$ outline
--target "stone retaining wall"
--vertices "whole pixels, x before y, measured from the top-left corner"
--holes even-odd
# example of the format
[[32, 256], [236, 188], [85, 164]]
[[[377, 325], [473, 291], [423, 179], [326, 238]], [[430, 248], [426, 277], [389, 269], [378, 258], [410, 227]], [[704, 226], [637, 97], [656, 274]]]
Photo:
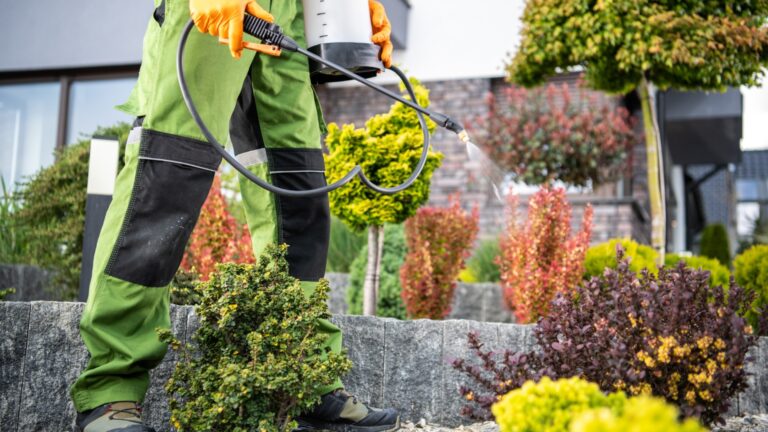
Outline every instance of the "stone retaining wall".
[[[500, 286], [494, 283], [463, 283], [459, 282], [455, 290], [449, 319], [466, 319], [487, 322], [514, 323], [514, 315], [505, 307]], [[328, 303], [330, 312], [337, 315], [347, 314], [349, 309], [346, 297], [346, 292], [349, 285], [349, 275], [344, 273], [328, 273], [325, 277], [329, 280], [330, 290]]]
[[[530, 326], [457, 320], [437, 321], [421, 320], [411, 321], [355, 316], [335, 316], [334, 320], [345, 332], [345, 343], [355, 367], [345, 380], [347, 387], [362, 398], [380, 406], [392, 406], [401, 409], [405, 420], [425, 419], [430, 423], [453, 425], [463, 422], [458, 414], [463, 402], [457, 391], [464, 378], [450, 368], [450, 359], [467, 357], [466, 334], [471, 330], [477, 331], [490, 349], [509, 348], [519, 350], [531, 349], [533, 343]], [[40, 302], [0, 302], [0, 423], [3, 431], [54, 431], [71, 430], [75, 413], [68, 396], [68, 387], [85, 365], [88, 355], [79, 337], [77, 325], [84, 306], [80, 303]], [[732, 413], [768, 412], [768, 338], [762, 338], [751, 365], [750, 390], [739, 396]], [[169, 431], [166, 396], [162, 386], [171, 373], [176, 356], [170, 352], [161, 365], [152, 372], [152, 385], [147, 397], [145, 414], [148, 422], [159, 431]], [[192, 307], [174, 307], [171, 312], [174, 332], [179, 338], [189, 339], [197, 323]]]

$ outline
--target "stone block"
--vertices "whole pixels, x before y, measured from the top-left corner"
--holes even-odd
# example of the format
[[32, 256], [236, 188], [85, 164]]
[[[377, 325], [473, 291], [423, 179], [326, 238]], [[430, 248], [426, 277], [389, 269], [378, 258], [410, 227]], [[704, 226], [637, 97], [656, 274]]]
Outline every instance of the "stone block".
[[385, 320], [384, 387], [383, 406], [399, 408], [402, 420], [412, 420], [417, 421], [422, 417], [431, 422], [438, 420], [442, 396], [441, 385], [443, 360], [442, 356], [443, 330], [443, 323], [438, 321], [420, 320], [411, 321]]
[[495, 350], [498, 345], [498, 325], [465, 320], [446, 320], [443, 324], [443, 340], [441, 392], [442, 392], [435, 422], [447, 426], [455, 426], [461, 424], [468, 424], [472, 422], [461, 416], [462, 407], [467, 403], [461, 396], [459, 391], [462, 385], [466, 385], [473, 389], [473, 383], [469, 378], [460, 372], [453, 369], [452, 364], [455, 359], [465, 359], [471, 364], [477, 364], [475, 355], [469, 350], [467, 336], [471, 332], [477, 332], [480, 338], [488, 349]]
[[72, 429], [75, 415], [75, 410], [69, 395], [69, 388], [86, 365], [88, 354], [80, 338], [78, 324], [83, 308], [82, 303], [31, 302], [29, 333], [23, 371], [23, 383], [21, 405], [18, 426], [18, 431], [59, 431]]
[[535, 342], [533, 338], [533, 325], [507, 324], [499, 326], [499, 350], [509, 350], [517, 352], [526, 352], [531, 350], [535, 347]]
[[507, 308], [504, 300], [501, 287], [499, 284], [491, 283], [481, 284], [484, 289], [483, 300], [483, 313], [482, 320], [488, 322], [511, 323], [515, 322], [514, 314]]
[[0, 302], [0, 360], [0, 411], [0, 422], [4, 430], [15, 431], [18, 424], [19, 414], [22, 397], [22, 380], [25, 354], [29, 329], [31, 305], [28, 303]]
[[353, 368], [342, 380], [346, 388], [358, 397], [361, 401], [370, 403], [374, 406], [379, 406], [383, 403], [384, 387], [385, 326], [385, 320], [367, 316], [346, 316], [341, 315], [333, 317], [333, 322], [343, 330], [343, 345], [347, 350], [348, 357], [353, 362]]
[[[169, 429], [170, 415], [168, 408], [168, 395], [164, 388], [174, 369], [179, 356], [175, 351], [169, 349], [163, 361], [154, 369], [150, 373], [150, 387], [147, 393], [144, 403], [144, 411], [142, 414], [145, 422], [153, 427], [159, 432], [166, 431]], [[171, 327], [174, 334], [181, 342], [186, 340], [187, 321], [188, 316], [192, 308], [187, 306], [180, 306], [172, 305], [170, 313], [171, 317]]]
[[469, 319], [484, 320], [484, 290], [478, 288], [480, 284], [457, 283], [454, 293], [450, 314], [449, 315], [451, 319]]
[[336, 315], [348, 314], [348, 307], [346, 298], [347, 288], [349, 284], [349, 275], [345, 273], [329, 273], [324, 277], [329, 281], [330, 289], [328, 300], [328, 305], [330, 313]]
[[749, 352], [748, 356], [752, 361], [746, 365], [748, 388], [738, 396], [739, 415], [760, 413], [761, 405], [764, 405], [764, 395], [761, 394], [761, 381], [765, 381], [766, 367], [766, 361], [768, 361], [765, 350], [765, 344], [761, 343], [762, 341], [758, 340], [758, 344]]

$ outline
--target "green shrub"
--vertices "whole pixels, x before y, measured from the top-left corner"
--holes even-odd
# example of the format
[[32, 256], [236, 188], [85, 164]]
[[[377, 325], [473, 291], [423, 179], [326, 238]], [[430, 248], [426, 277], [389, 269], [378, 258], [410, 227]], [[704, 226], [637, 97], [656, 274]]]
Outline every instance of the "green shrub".
[[179, 305], [195, 305], [199, 304], [201, 300], [200, 285], [200, 275], [194, 271], [189, 271], [179, 268], [169, 286], [171, 298], [171, 303]]
[[[404, 261], [407, 250], [405, 240], [404, 229], [402, 225], [385, 225], [384, 243], [382, 253], [379, 290], [377, 302], [377, 316], [402, 319], [406, 318], [405, 308], [401, 298], [402, 289], [399, 278], [399, 271]], [[362, 247], [350, 268], [350, 274], [347, 298], [350, 314], [362, 314], [363, 288], [367, 265], [367, 249]]]
[[328, 281], [321, 281], [312, 296], [306, 296], [299, 281], [289, 275], [286, 257], [287, 246], [277, 246], [268, 246], [256, 264], [223, 264], [201, 287], [201, 303], [195, 310], [200, 319], [200, 326], [193, 337], [195, 348], [176, 340], [169, 329], [159, 330], [160, 337], [182, 355], [165, 387], [170, 396], [171, 423], [178, 431], [196, 431], [200, 430], [282, 432], [294, 430], [296, 416], [320, 401], [316, 389], [329, 385], [352, 367], [345, 355], [329, 352], [324, 348], [325, 336], [318, 332], [321, 320], [330, 318], [326, 305]]
[[659, 431], [670, 432], [707, 432], [706, 428], [702, 427], [696, 420], [689, 418], [680, 423], [678, 410], [661, 399], [643, 396], [629, 398], [624, 405], [622, 412], [618, 413], [607, 408], [603, 408], [585, 411], [574, 418], [571, 424], [570, 432], [655, 432]]
[[[56, 162], [52, 165], [42, 169], [25, 182], [21, 184], [17, 194], [22, 206], [13, 216], [15, 226], [24, 228], [27, 233], [27, 244], [24, 261], [53, 271], [53, 286], [62, 287], [61, 299], [74, 299], [77, 294], [81, 269], [90, 140], [83, 140], [58, 152]], [[122, 157], [130, 126], [125, 122], [112, 127], [98, 129], [94, 134], [119, 137], [120, 147], [120, 168], [122, 164]]]
[[365, 249], [367, 243], [367, 239], [365, 235], [351, 231], [341, 220], [334, 216], [331, 218], [331, 229], [326, 272], [349, 273], [352, 263], [361, 250]]
[[4, 180], [0, 177], [0, 185], [2, 188], [2, 196], [0, 196], [0, 263], [8, 264], [24, 262], [28, 243], [26, 227], [18, 225], [18, 221], [14, 216], [21, 208], [20, 203], [7, 188]]
[[500, 271], [498, 265], [494, 262], [500, 254], [499, 239], [487, 239], [480, 242], [473, 254], [467, 262], [466, 268], [473, 280], [462, 280], [466, 282], [500, 282]]
[[705, 227], [703, 231], [700, 243], [700, 254], [703, 256], [716, 259], [725, 266], [730, 267], [731, 261], [729, 242], [727, 232], [725, 226], [721, 224], [712, 224]]
[[734, 277], [737, 284], [742, 287], [754, 296], [753, 302], [744, 314], [745, 317], [752, 327], [762, 334], [768, 333], [768, 328], [764, 323], [768, 318], [768, 245], [757, 245], [748, 249], [734, 259]]
[[601, 243], [587, 249], [585, 261], [585, 278], [588, 279], [595, 276], [602, 276], [607, 268], [613, 269], [617, 269], [616, 248], [620, 243], [624, 251], [624, 256], [632, 260], [629, 267], [632, 272], [638, 273], [644, 269], [648, 269], [651, 273], [656, 274], [658, 270], [656, 262], [658, 255], [656, 251], [649, 246], [640, 244], [630, 239], [612, 239], [607, 242]]
[[15, 288], [7, 288], [5, 289], [0, 289], [0, 301], [3, 301], [6, 297], [11, 295], [15, 293], [16, 292]]
[[578, 378], [561, 379], [554, 382], [545, 376], [537, 383], [530, 381], [526, 382], [521, 388], [511, 391], [500, 399], [498, 403], [493, 405], [492, 410], [501, 432], [568, 432], [570, 424], [575, 417], [588, 410], [598, 408], [606, 408], [610, 410], [620, 410], [627, 397], [621, 392], [608, 395], [604, 394], [597, 385]]
[[727, 267], [721, 264], [718, 260], [701, 256], [682, 256], [675, 254], [667, 254], [665, 257], [665, 267], [674, 267], [682, 260], [689, 268], [704, 270], [710, 272], [709, 283], [710, 286], [721, 286], [726, 287], [728, 286], [731, 274]]

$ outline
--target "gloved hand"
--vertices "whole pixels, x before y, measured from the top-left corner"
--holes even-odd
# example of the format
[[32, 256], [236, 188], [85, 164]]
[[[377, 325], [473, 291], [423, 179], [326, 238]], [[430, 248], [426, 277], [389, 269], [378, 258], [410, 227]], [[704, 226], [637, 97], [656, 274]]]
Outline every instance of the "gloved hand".
[[253, 0], [190, 0], [190, 10], [191, 16], [197, 28], [202, 32], [217, 36], [221, 39], [227, 39], [232, 56], [240, 59], [243, 47], [243, 24], [245, 12], [269, 22], [274, 22], [274, 17], [261, 7]]
[[387, 68], [391, 66], [391, 57], [393, 49], [393, 45], [390, 38], [391, 34], [391, 25], [388, 19], [384, 8], [382, 4], [375, 0], [369, 0], [369, 9], [372, 27], [373, 31], [372, 42], [381, 47], [380, 58]]

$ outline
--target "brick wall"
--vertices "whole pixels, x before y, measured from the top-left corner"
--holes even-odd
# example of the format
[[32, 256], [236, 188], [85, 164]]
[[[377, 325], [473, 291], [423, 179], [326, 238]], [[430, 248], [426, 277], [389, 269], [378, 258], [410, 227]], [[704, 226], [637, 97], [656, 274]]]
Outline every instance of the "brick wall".
[[[504, 204], [497, 198], [489, 182], [483, 175], [483, 166], [469, 160], [465, 148], [451, 132], [439, 128], [432, 137], [433, 147], [444, 154], [442, 166], [435, 172], [432, 181], [429, 205], [445, 206], [451, 194], [459, 193], [464, 207], [478, 206], [480, 213], [481, 237], [492, 237], [504, 228]], [[644, 177], [644, 153], [641, 145], [634, 152], [632, 170], [622, 182], [604, 185], [589, 193], [578, 194], [571, 197], [574, 208], [574, 225], [579, 225], [585, 204], [592, 202], [595, 207], [593, 242], [599, 242], [612, 237], [632, 237], [641, 241], [648, 240], [649, 223], [643, 216], [646, 198], [642, 181]], [[482, 136], [482, 130], [472, 130], [475, 119], [487, 112], [486, 99], [490, 92], [500, 96], [507, 84], [500, 78], [469, 79], [425, 82], [426, 87], [430, 89], [431, 107], [460, 121], [471, 130], [471, 135]], [[371, 115], [387, 111], [392, 101], [372, 90], [358, 86], [326, 86], [318, 86], [318, 93], [327, 122], [353, 123], [360, 128]], [[566, 85], [574, 95], [580, 91], [577, 86], [580, 74], [565, 74], [551, 80], [556, 85]], [[586, 91], [586, 95], [594, 98], [599, 102], [618, 103], [617, 99], [598, 92]], [[387, 87], [396, 91], [396, 85]], [[639, 204], [633, 201], [634, 196], [639, 200]]]

